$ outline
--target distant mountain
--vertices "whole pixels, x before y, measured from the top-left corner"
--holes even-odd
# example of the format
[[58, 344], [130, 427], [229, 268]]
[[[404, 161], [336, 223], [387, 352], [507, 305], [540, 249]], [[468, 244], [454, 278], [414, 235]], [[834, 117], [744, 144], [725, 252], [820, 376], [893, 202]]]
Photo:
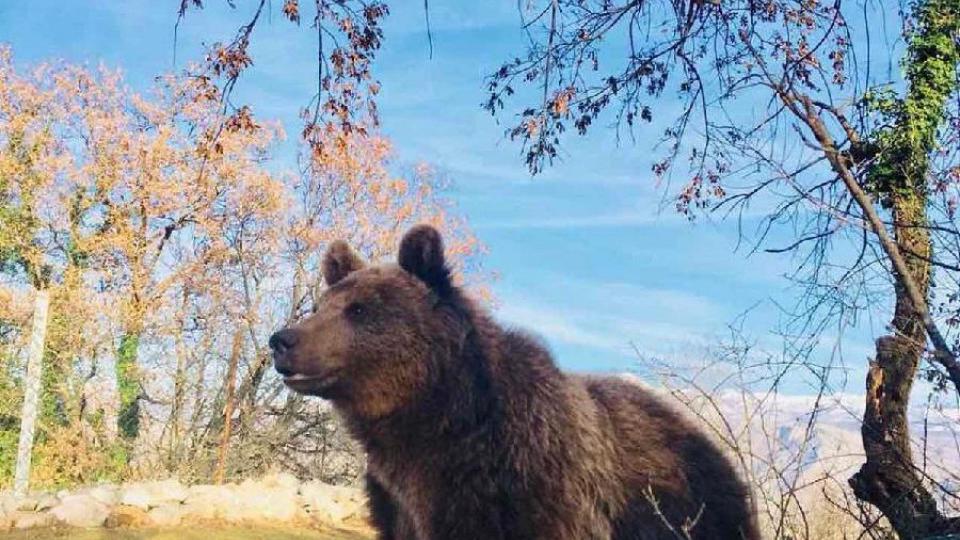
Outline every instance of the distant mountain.
[[[707, 395], [693, 391], [651, 386], [634, 375], [624, 375], [627, 379], [666, 396], [698, 422], [707, 426], [727, 442], [736, 439], [744, 457], [751, 465], [755, 483], [763, 483], [765, 492], [779, 493], [787, 484], [803, 488], [802, 499], [808, 501], [824, 498], [823, 489], [835, 492], [847, 489], [847, 479], [856, 472], [864, 460], [860, 430], [865, 396], [845, 393], [826, 396], [770, 394], [766, 395], [729, 390]], [[942, 505], [959, 512], [960, 506], [955, 496], [960, 495], [960, 409], [928, 407], [923, 401], [912, 404], [910, 411], [913, 453], [916, 466], [953, 496], [939, 491]]]

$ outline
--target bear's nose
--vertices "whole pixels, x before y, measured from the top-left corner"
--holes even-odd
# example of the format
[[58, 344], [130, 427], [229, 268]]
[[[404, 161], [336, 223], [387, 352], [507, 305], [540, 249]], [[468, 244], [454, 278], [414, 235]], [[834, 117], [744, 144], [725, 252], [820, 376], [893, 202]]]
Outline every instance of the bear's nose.
[[294, 374], [294, 370], [290, 364], [289, 358], [285, 355], [276, 354], [274, 357], [274, 365], [275, 369], [280, 375], [284, 377], [288, 377]]
[[273, 334], [269, 340], [269, 347], [276, 353], [282, 353], [295, 347], [297, 340], [297, 336], [295, 332], [289, 329], [283, 329]]

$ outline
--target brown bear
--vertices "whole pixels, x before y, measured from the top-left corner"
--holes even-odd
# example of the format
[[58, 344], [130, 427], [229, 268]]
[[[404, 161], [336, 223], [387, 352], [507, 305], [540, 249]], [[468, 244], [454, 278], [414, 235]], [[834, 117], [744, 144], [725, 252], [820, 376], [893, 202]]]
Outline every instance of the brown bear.
[[291, 390], [330, 399], [368, 454], [367, 485], [372, 522], [382, 539], [401, 540], [535, 539], [554, 540], [695, 538], [699, 539], [759, 539], [749, 505], [748, 492], [731, 465], [704, 435], [650, 392], [622, 379], [567, 375], [560, 371], [542, 343], [526, 334], [499, 326], [451, 280], [439, 232], [428, 226], [416, 226], [401, 241], [398, 265], [366, 266], [343, 241], [331, 244], [321, 267], [327, 286], [312, 316], [271, 336], [275, 367]]

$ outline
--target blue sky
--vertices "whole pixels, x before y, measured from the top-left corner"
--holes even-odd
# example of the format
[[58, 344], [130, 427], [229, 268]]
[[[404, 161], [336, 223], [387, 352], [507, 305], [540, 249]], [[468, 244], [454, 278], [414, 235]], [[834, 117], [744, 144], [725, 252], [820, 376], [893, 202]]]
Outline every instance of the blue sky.
[[[777, 350], [780, 341], [771, 332], [781, 318], [775, 304], [790, 304], [794, 293], [782, 277], [791, 262], [780, 255], [737, 251], [736, 225], [702, 218], [693, 224], [675, 214], [664, 187], [657, 185], [650, 170], [660, 127], [639, 128], [635, 141], [617, 143], [612, 130], [598, 129], [584, 139], [573, 140], [561, 162], [535, 178], [529, 176], [518, 146], [503, 138], [503, 127], [481, 109], [484, 76], [521, 49], [522, 39], [514, 0], [463, 1], [430, 2], [434, 52], [430, 59], [421, 2], [393, 2], [384, 45], [375, 69], [384, 87], [379, 104], [385, 132], [394, 140], [401, 161], [434, 163], [455, 182], [450, 195], [490, 251], [484, 265], [500, 275], [494, 286], [500, 318], [539, 333], [549, 344], [563, 367], [585, 371], [627, 371], [638, 367], [633, 346], [647, 354], [698, 362], [704, 348], [726, 333], [726, 326], [747, 310], [744, 327], [761, 345]], [[12, 44], [16, 60], [22, 64], [57, 58], [121, 68], [134, 88], [144, 88], [156, 74], [175, 68], [173, 35], [177, 1], [69, 1], [35, 0], [28, 5], [0, 2], [0, 41]], [[306, 27], [298, 31], [279, 16], [280, 1], [274, 1], [272, 19], [257, 29], [253, 47], [255, 64], [237, 87], [236, 102], [250, 102], [258, 115], [282, 120], [292, 138], [299, 132], [297, 113], [313, 93], [315, 42]], [[231, 13], [223, 1], [209, 0], [207, 10], [190, 13], [179, 30], [176, 67], [201, 56], [203, 43], [229, 39], [252, 8], [252, 2], [238, 0], [238, 12]], [[868, 320], [843, 342], [852, 381], [858, 381], [870, 349], [870, 337], [883, 327]], [[280, 163], [293, 164], [295, 148], [290, 142], [276, 152]], [[667, 99], [655, 111], [666, 118], [674, 104]], [[800, 393], [807, 389], [799, 379], [787, 389]]]

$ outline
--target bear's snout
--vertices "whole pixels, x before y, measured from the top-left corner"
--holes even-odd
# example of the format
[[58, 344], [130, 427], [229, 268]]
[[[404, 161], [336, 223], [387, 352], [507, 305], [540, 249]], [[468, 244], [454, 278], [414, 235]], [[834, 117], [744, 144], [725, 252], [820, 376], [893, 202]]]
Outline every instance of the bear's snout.
[[268, 344], [272, 351], [274, 368], [281, 375], [286, 386], [297, 393], [317, 396], [333, 399], [335, 387], [341, 382], [341, 371], [338, 367], [325, 364], [318, 355], [318, 349], [315, 341], [311, 344], [310, 334], [303, 327], [295, 326], [278, 331], [270, 337]]
[[286, 376], [292, 375], [294, 371], [291, 364], [289, 352], [297, 345], [298, 339], [297, 333], [290, 329], [283, 329], [273, 334], [270, 338], [268, 343], [273, 353], [274, 364], [275, 368], [281, 375]]

